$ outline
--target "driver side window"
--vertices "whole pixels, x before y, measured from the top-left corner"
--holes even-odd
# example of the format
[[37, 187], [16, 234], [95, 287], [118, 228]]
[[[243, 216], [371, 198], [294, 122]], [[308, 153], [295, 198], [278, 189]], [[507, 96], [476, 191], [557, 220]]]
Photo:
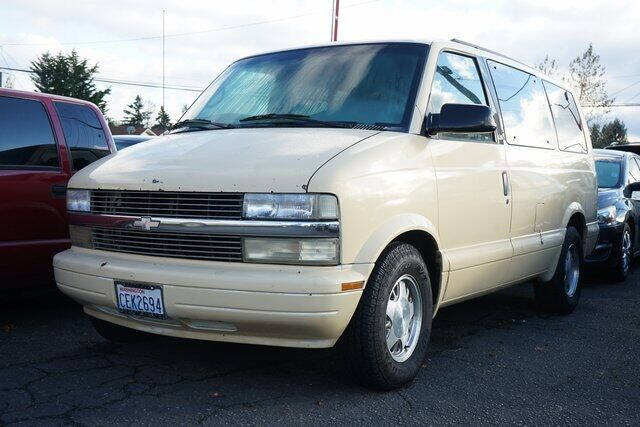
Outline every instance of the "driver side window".
[[[443, 105], [448, 103], [488, 105], [477, 64], [474, 58], [450, 52], [440, 52], [433, 80], [429, 102], [429, 112], [437, 114]], [[442, 132], [437, 135], [442, 139], [466, 140], [476, 142], [493, 142], [493, 133], [446, 133]]]

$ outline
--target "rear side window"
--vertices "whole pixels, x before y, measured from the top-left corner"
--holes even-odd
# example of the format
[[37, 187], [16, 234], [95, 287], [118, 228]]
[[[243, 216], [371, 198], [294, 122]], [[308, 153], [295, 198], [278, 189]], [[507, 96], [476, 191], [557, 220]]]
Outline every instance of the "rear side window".
[[621, 168], [621, 164], [619, 161], [605, 160], [596, 160], [595, 163], [598, 188], [615, 188], [619, 186], [620, 182]]
[[577, 152], [587, 152], [586, 140], [582, 130], [582, 125], [580, 115], [574, 99], [571, 93], [551, 83], [544, 81], [544, 86], [546, 90], [553, 116], [557, 132], [559, 149], [564, 151]]
[[0, 166], [33, 168], [49, 167], [58, 168], [59, 164], [57, 148], [50, 121], [43, 105], [40, 101], [0, 96]]
[[78, 170], [99, 159], [109, 154], [109, 149], [106, 137], [100, 121], [94, 111], [89, 107], [85, 105], [62, 102], [55, 102], [54, 104], [62, 126], [66, 142], [71, 154], [73, 169]]
[[557, 141], [549, 106], [542, 82], [535, 76], [517, 69], [489, 60], [490, 70], [498, 97], [500, 107], [502, 114], [508, 144], [555, 149]]
[[[469, 57], [449, 52], [442, 52], [439, 56], [432, 85], [429, 103], [429, 113], [440, 113], [441, 107], [446, 103], [488, 105], [475, 58]], [[440, 133], [439, 138], [446, 139], [466, 140], [484, 142], [493, 142], [493, 133], [472, 133], [468, 134], [452, 133]]]

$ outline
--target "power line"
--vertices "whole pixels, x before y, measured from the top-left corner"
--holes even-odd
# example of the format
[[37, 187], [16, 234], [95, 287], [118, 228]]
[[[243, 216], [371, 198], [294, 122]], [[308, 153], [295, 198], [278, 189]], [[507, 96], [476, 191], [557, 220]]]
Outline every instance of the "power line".
[[640, 83], [640, 80], [637, 81], [611, 94], [611, 96], [614, 96], [636, 85]]
[[[164, 86], [160, 83], [146, 82], [107, 78], [103, 77], [97, 77], [93, 79], [99, 82], [116, 84], [133, 86], [137, 86], [155, 88], [161, 88]], [[580, 107], [587, 108], [629, 107], [640, 107], [640, 103], [615, 103], [608, 106], [583, 105]], [[201, 92], [204, 88], [184, 86], [165, 86], [166, 89], [187, 91], [196, 92]], [[32, 74], [35, 72], [26, 69], [0, 66], [0, 71], [1, 69]]]
[[612, 104], [607, 106], [589, 105], [581, 105], [582, 108], [606, 108], [615, 107], [613, 108], [620, 107], [640, 107], [640, 103], [615, 103], [617, 104]]
[[[106, 83], [135, 86], [155, 88], [162, 88], [163, 86], [161, 83], [145, 82], [116, 79], [97, 77], [93, 79], [96, 81]], [[164, 85], [166, 89], [187, 91], [196, 92], [201, 92], [203, 88], [184, 86], [172, 86]], [[6, 70], [26, 73], [30, 74], [34, 74], [34, 72], [30, 70], [18, 68], [8, 67], [4, 67], [0, 66], [0, 69], [4, 69]]]
[[[214, 28], [205, 30], [168, 34], [163, 37], [167, 38], [175, 38], [201, 34], [230, 30], [250, 27], [296, 19], [322, 13], [318, 11], [279, 18], [248, 23]], [[65, 42], [57, 43], [60, 45], [86, 45], [99, 44], [116, 43], [131, 42], [163, 39], [162, 35], [150, 36], [122, 39], [101, 40], [93, 41]], [[0, 42], [0, 45], [11, 46], [48, 46], [56, 43], [30, 43], [9, 42]], [[369, 0], [344, 6], [346, 8], [359, 6], [380, 1], [382, 0]]]

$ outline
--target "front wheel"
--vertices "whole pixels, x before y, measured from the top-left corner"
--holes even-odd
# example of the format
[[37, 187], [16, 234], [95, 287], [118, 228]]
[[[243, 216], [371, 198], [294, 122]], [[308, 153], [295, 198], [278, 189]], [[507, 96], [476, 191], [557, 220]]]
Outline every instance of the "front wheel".
[[357, 381], [363, 385], [380, 390], [389, 390], [400, 387], [414, 379], [422, 365], [427, 349], [430, 333], [433, 308], [431, 286], [426, 264], [415, 247], [404, 243], [394, 243], [382, 255], [372, 273], [355, 314], [346, 332], [344, 347], [346, 359]]
[[614, 273], [617, 281], [622, 281], [626, 280], [631, 268], [633, 249], [631, 229], [628, 223], [624, 224], [620, 243], [614, 268]]
[[539, 308], [542, 310], [559, 314], [570, 314], [578, 304], [581, 290], [583, 266], [584, 265], [582, 237], [574, 227], [571, 226], [567, 228], [564, 241], [554, 275], [551, 280], [544, 282], [538, 282], [534, 284], [535, 297]]

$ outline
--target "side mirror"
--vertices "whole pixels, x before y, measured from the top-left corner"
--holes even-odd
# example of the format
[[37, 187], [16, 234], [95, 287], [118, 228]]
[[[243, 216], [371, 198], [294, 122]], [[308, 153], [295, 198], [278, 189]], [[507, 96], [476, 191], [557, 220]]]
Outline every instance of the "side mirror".
[[488, 133], [496, 130], [496, 125], [490, 108], [484, 105], [468, 104], [454, 104], [452, 103], [443, 105], [439, 114], [429, 114], [426, 121], [425, 130], [427, 135], [434, 135], [440, 132], [463, 133]]
[[640, 182], [633, 182], [635, 183], [631, 183], [626, 186], [623, 192], [625, 197], [629, 197], [633, 199], [634, 200], [640, 200]]

